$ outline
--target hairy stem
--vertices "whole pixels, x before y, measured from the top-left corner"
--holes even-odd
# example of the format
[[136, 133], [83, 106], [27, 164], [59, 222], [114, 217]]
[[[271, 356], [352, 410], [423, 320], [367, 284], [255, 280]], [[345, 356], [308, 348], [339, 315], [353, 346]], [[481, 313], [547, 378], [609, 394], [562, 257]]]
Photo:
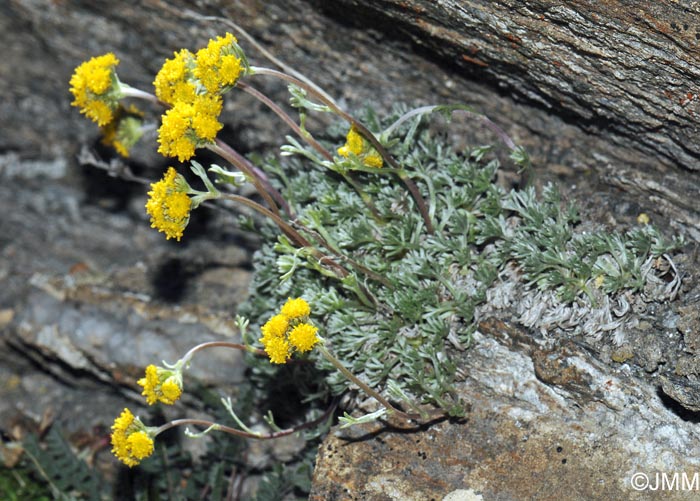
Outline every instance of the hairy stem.
[[181, 363], [186, 366], [195, 353], [201, 350], [209, 348], [218, 347], [236, 349], [259, 355], [265, 355], [266, 353], [262, 350], [258, 349], [238, 343], [222, 341], [214, 341], [210, 342], [205, 342], [191, 348], [181, 359]]
[[389, 411], [389, 413], [405, 419], [416, 419], [421, 417], [417, 414], [409, 414], [402, 411], [393, 406], [388, 400], [361, 380], [351, 372], [333, 355], [330, 352], [325, 345], [325, 341], [322, 340], [317, 346], [323, 357], [342, 373], [345, 377], [356, 385], [369, 396], [376, 400]]
[[237, 86], [263, 103], [282, 119], [294, 132], [296, 135], [306, 142], [320, 154], [324, 158], [329, 161], [333, 160], [331, 153], [327, 150], [307, 132], [303, 131], [291, 117], [279, 106], [261, 92], [249, 85], [242, 82], [238, 82]]
[[222, 140], [216, 139], [215, 143], [209, 144], [205, 147], [211, 151], [222, 157], [247, 175], [256, 188], [258, 192], [263, 198], [274, 213], [279, 215], [278, 202], [289, 215], [289, 206], [278, 191], [270, 184], [266, 176], [246, 159]]
[[[326, 160], [332, 163], [333, 159], [332, 154], [326, 149], [307, 131], [302, 130], [300, 126], [279, 106], [261, 92], [249, 85], [242, 82], [238, 82], [237, 86], [263, 103], [282, 119], [282, 121], [290, 127], [296, 135], [306, 142]], [[371, 199], [354, 180], [348, 173], [341, 173], [343, 179], [354, 188], [372, 214], [374, 219], [381, 224], [382, 221], [378, 212]]]
[[155, 430], [154, 435], [156, 436], [165, 431], [174, 427], [191, 425], [205, 427], [212, 430], [225, 432], [239, 437], [265, 440], [277, 438], [295, 433], [315, 426], [328, 419], [330, 415], [334, 412], [337, 405], [336, 400], [322, 415], [315, 419], [293, 427], [265, 434], [261, 433], [251, 433], [217, 423], [212, 421], [201, 419], [179, 419], [171, 421], [161, 426]]
[[320, 262], [328, 262], [334, 270], [337, 277], [341, 279], [345, 277], [350, 273], [341, 265], [324, 254], [318, 249], [291, 225], [285, 221], [278, 215], [254, 201], [238, 195], [222, 192], [220, 196], [242, 204], [273, 220], [280, 230], [286, 235], [298, 246], [310, 249], [316, 259]]
[[132, 87], [127, 84], [120, 82], [120, 89], [124, 98], [132, 98], [141, 99], [152, 103], [160, 106], [169, 107], [166, 103], [161, 102], [156, 96], [148, 92]]
[[399, 177], [406, 185], [415, 201], [429, 233], [434, 233], [434, 228], [430, 219], [428, 210], [425, 202], [414, 183], [405, 173], [402, 168], [378, 140], [371, 131], [353, 117], [340, 108], [336, 103], [317, 91], [314, 87], [292, 76], [279, 71], [267, 68], [255, 67], [251, 67], [251, 73], [276, 77], [298, 86], [314, 96], [327, 106], [335, 113], [352, 125], [364, 138], [368, 140], [377, 151], [388, 164], [399, 172]]
[[276, 213], [268, 209], [256, 202], [245, 197], [239, 195], [228, 193], [221, 193], [220, 197], [225, 198], [244, 205], [269, 218], [277, 225], [279, 229], [293, 241], [296, 246], [303, 247], [313, 247], [313, 245], [294, 228]]

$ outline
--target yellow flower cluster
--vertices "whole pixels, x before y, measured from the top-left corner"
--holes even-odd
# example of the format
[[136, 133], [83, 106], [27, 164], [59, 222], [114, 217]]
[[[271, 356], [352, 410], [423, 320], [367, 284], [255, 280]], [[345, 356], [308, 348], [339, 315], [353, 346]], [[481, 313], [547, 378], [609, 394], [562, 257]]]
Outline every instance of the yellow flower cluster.
[[304, 317], [308, 317], [310, 314], [310, 307], [306, 301], [302, 298], [298, 298], [294, 299], [288, 298], [287, 302], [283, 305], [280, 311], [280, 314], [285, 316], [290, 319], [298, 319]]
[[[112, 428], [111, 441], [113, 454], [121, 461], [129, 467], [137, 465], [145, 458], [151, 455], [154, 450], [154, 439], [159, 429], [145, 426], [140, 419], [134, 416], [130, 410], [125, 408], [120, 416], [116, 418]], [[182, 393], [182, 374], [178, 368], [170, 369], [149, 365], [145, 372], [145, 377], [138, 380], [138, 384], [144, 388], [142, 395], [146, 396], [147, 402], [150, 406], [158, 401], [168, 404], [172, 404], [179, 399]]]
[[279, 314], [273, 316], [261, 327], [262, 335], [261, 342], [272, 363], [283, 364], [287, 362], [294, 351], [302, 353], [310, 351], [321, 340], [317, 335], [318, 329], [307, 321], [310, 313], [310, 308], [307, 302], [301, 298], [289, 298], [281, 309]]
[[346, 136], [346, 144], [337, 149], [337, 153], [341, 156], [347, 158], [351, 156], [355, 156], [359, 158], [365, 166], [376, 168], [381, 168], [383, 165], [383, 160], [381, 156], [371, 145], [369, 142], [364, 139], [354, 126], [351, 127]]
[[116, 419], [112, 427], [111, 444], [112, 442], [112, 451], [118, 459], [128, 466], [132, 467], [139, 464], [143, 459], [151, 455], [154, 449], [153, 435], [152, 431], [148, 428], [136, 417], [129, 410], [125, 408], [121, 415]]
[[344, 157], [348, 157], [351, 154], [358, 156], [362, 154], [363, 150], [363, 139], [354, 126], [352, 126], [348, 132], [346, 138], [346, 144], [338, 149], [338, 154]]
[[152, 405], [157, 402], [161, 402], [168, 405], [174, 404], [180, 397], [182, 393], [182, 377], [180, 372], [152, 365], [148, 365], [145, 371], [145, 377], [138, 380], [138, 384], [144, 388], [142, 395], [145, 396], [148, 404]]
[[200, 49], [196, 55], [196, 65], [194, 69], [194, 75], [209, 93], [217, 93], [222, 91], [235, 85], [241, 73], [241, 59], [236, 56], [235, 49], [237, 40], [231, 33], [227, 33], [224, 37], [219, 37], [215, 40], [211, 40], [206, 48]]
[[165, 233], [167, 239], [176, 238], [179, 242], [188, 223], [192, 203], [190, 198], [187, 194], [186, 182], [179, 175], [173, 167], [169, 167], [164, 176], [160, 181], [151, 184], [152, 190], [148, 192], [149, 198], [146, 204], [146, 211], [151, 217], [151, 227], [156, 228], [161, 232]]
[[188, 102], [194, 99], [196, 92], [196, 88], [193, 79], [192, 69], [194, 65], [194, 55], [186, 49], [182, 49], [181, 51], [174, 53], [174, 59], [167, 59], [158, 73], [155, 78], [154, 84], [156, 95], [160, 100], [168, 104], [173, 104], [179, 101], [183, 101]]
[[81, 112], [101, 126], [108, 124], [112, 119], [120, 97], [119, 83], [114, 69], [120, 62], [113, 53], [107, 53], [84, 62], [76, 68], [70, 80], [70, 90], [75, 99], [71, 104], [80, 108]]
[[154, 81], [157, 97], [162, 101], [173, 106], [163, 116], [158, 139], [160, 146], [158, 151], [165, 156], [177, 157], [182, 162], [192, 157], [196, 148], [212, 143], [222, 126], [218, 119], [222, 109], [221, 95], [236, 84], [242, 72], [242, 61], [236, 54], [240, 51], [235, 37], [228, 32], [224, 37], [218, 37], [194, 55], [185, 49], [175, 53], [173, 58], [166, 60]]
[[196, 148], [204, 144], [213, 142], [218, 131], [224, 126], [217, 120], [222, 108], [222, 101], [219, 95], [196, 95], [191, 102], [183, 101], [178, 101], [163, 115], [158, 140], [160, 144], [158, 152], [166, 156], [177, 157], [181, 161], [187, 160], [193, 156]]

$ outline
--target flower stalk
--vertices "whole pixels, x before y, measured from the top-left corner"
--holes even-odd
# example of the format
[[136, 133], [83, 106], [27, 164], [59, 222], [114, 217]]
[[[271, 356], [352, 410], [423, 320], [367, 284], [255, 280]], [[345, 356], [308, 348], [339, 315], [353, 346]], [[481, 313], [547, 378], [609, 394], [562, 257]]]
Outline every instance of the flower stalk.
[[326, 346], [326, 342], [323, 338], [318, 345], [318, 350], [326, 360], [350, 381], [359, 387], [364, 393], [373, 398], [378, 402], [386, 409], [387, 415], [394, 416], [404, 420], [417, 420], [426, 416], [416, 413], [407, 413], [397, 408], [378, 392], [365, 383], [350, 371], [330, 352]]
[[266, 202], [273, 213], [279, 216], [280, 212], [279, 208], [277, 204], [281, 205], [286, 213], [290, 214], [290, 208], [279, 192], [271, 185], [264, 174], [254, 166], [244, 157], [222, 140], [217, 138], [215, 142], [206, 146], [211, 151], [228, 161], [246, 175], [254, 185], [256, 189]]
[[[334, 164], [333, 155], [315, 139], [308, 131], [301, 128], [283, 109], [262, 93], [248, 84], [241, 82], [237, 85], [240, 89], [256, 98], [264, 104], [270, 109], [300, 138], [308, 144], [324, 159], [330, 164]], [[361, 198], [370, 211], [372, 215], [377, 222], [383, 222], [376, 207], [372, 201], [370, 196], [366, 194], [359, 184], [353, 179], [351, 175], [343, 170], [335, 169], [336, 172], [339, 172], [346, 182], [351, 185]], [[285, 211], [289, 214], [289, 210]]]
[[282, 72], [273, 69], [251, 66], [249, 75], [266, 75], [278, 78], [298, 86], [313, 95], [325, 105], [329, 107], [332, 111], [345, 120], [361, 134], [364, 138], [368, 140], [381, 156], [392, 168], [396, 170], [397, 174], [401, 180], [406, 186], [414, 200], [423, 219], [428, 233], [434, 233], [434, 228], [429, 216], [429, 212], [426, 203], [415, 184], [404, 170], [389, 153], [374, 135], [371, 131], [349, 114], [340, 108], [334, 101], [329, 99], [324, 95], [316, 91], [316, 88], [297, 78]]

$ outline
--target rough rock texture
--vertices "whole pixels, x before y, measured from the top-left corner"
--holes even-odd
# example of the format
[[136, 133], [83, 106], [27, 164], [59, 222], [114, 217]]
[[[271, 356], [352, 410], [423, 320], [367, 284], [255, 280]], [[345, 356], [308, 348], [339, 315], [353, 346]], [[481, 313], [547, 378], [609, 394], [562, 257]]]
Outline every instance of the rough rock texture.
[[[75, 432], [105, 425], [136, 395], [134, 381], [144, 364], [162, 358], [172, 361], [194, 342], [234, 334], [230, 320], [237, 304], [245, 298], [250, 243], [234, 229], [233, 218], [224, 211], [204, 211], [191, 223], [185, 243], [175, 245], [147, 227], [142, 186], [117, 180], [75, 159], [84, 146], [108, 161], [111, 153], [99, 148], [96, 128], [71, 107], [66, 84], [75, 65], [92, 56], [113, 50], [121, 60], [121, 79], [147, 89], [162, 60], [181, 47], [195, 48], [231, 27], [193, 15], [191, 1], [11, 0], [0, 3], [0, 41], [4, 49], [0, 64], [0, 305], [0, 424], [5, 431], [20, 420], [39, 420], [51, 408], [59, 425]], [[533, 155], [536, 177], [561, 178], [566, 191], [613, 228], [647, 211], [658, 222], [698, 238], [700, 227], [695, 201], [698, 188], [697, 95], [698, 58], [697, 5], [677, 2], [571, 2], [564, 7], [540, 1], [307, 1], [196, 1], [197, 12], [233, 18], [275, 55], [314, 79], [350, 110], [372, 101], [383, 111], [398, 101], [420, 104], [466, 102], [487, 114]], [[634, 498], [631, 475], [697, 471], [697, 379], [700, 374], [697, 303], [700, 295], [691, 283], [681, 302], [649, 317], [632, 344], [618, 350], [545, 340], [506, 324], [484, 324], [475, 350], [465, 353], [463, 390], [473, 407], [465, 423], [442, 423], [414, 432], [359, 430], [330, 435], [320, 450], [313, 499], [440, 499], [457, 489], [471, 489], [485, 499]], [[281, 142], [278, 122], [243, 94], [227, 103], [225, 137], [243, 152], [272, 152]], [[193, 366], [199, 379], [227, 391], [242, 373], [234, 353]], [[155, 180], [168, 163], [156, 154], [152, 135], [134, 153], [129, 165], [138, 175]], [[456, 144], [493, 143], [492, 134], [460, 119]], [[254, 83], [282, 102], [287, 99], [283, 85], [263, 79]], [[256, 64], [265, 62], [253, 48], [248, 52]]]
[[553, 111], [561, 110], [580, 126], [605, 129], [620, 137], [610, 137], [670, 164], [696, 171], [700, 148], [692, 136], [697, 130], [695, 113], [698, 109], [695, 82], [700, 72], [697, 60], [700, 41], [699, 9], [697, 5], [668, 1], [650, 3], [573, 1], [564, 6], [538, 0], [493, 2], [444, 0], [436, 2], [425, 0], [366, 2], [356, 0], [341, 2], [362, 10], [361, 15], [375, 14], [380, 22], [392, 24], [416, 43], [442, 58], [453, 62], [492, 84]]
[[[380, 1], [342, 0], [353, 12], [352, 19], [400, 33], [432, 57], [444, 61], [465, 75], [538, 110], [533, 116], [508, 113], [505, 120], [547, 137], [553, 146], [562, 144], [558, 129], [538, 123], [542, 112], [555, 115], [586, 132], [571, 143], [564, 164], [581, 168], [593, 168], [610, 183], [659, 203], [678, 220], [698, 228], [698, 214], [695, 201], [698, 184], [696, 172], [700, 166], [700, 144], [697, 140], [700, 99], [697, 82], [700, 71], [700, 29], [698, 4], [668, 0], [653, 2], [622, 1], [606, 2], [579, 0], [562, 5], [542, 0], [469, 1], [451, 0], [386, 0]], [[334, 4], [332, 11], [343, 12]]]
[[[441, 422], [420, 428], [399, 430], [377, 424], [335, 431], [319, 449], [312, 500], [440, 500], [457, 489], [471, 489], [485, 500], [564, 499], [696, 499], [697, 489], [680, 489], [684, 472], [691, 486], [699, 461], [697, 418], [672, 408], [648, 380], [628, 365], [611, 366], [597, 361], [588, 350], [573, 342], [547, 341], [513, 325], [499, 321], [482, 322], [475, 346], [463, 359], [466, 381], [460, 385], [459, 394], [471, 403], [471, 411], [464, 422]], [[644, 487], [661, 486], [664, 472], [670, 482], [677, 472], [676, 488], [652, 493]]]
[[[230, 309], [245, 298], [249, 273], [245, 268], [249, 254], [233, 241], [213, 246], [194, 240], [189, 245], [173, 246], [150, 228], [142, 215], [113, 214], [80, 200], [82, 194], [73, 188], [29, 181], [33, 167], [27, 164], [14, 164], [23, 177], [13, 177], [6, 172], [0, 190], [5, 215], [3, 222], [0, 301], [9, 319], [3, 326], [3, 359], [22, 377], [13, 384], [3, 385], [0, 415], [6, 423], [18, 404], [30, 417], [40, 416], [49, 405], [71, 432], [97, 421], [107, 424], [117, 408], [124, 405], [122, 393], [137, 398], [135, 382], [146, 364], [178, 360], [192, 345], [210, 340], [237, 336]], [[242, 378], [239, 352], [204, 353], [191, 369], [204, 384], [229, 386]], [[76, 407], [89, 407], [92, 399], [85, 394], [100, 394], [112, 403], [76, 415]], [[134, 210], [140, 209], [145, 200], [143, 193], [133, 200]], [[38, 368], [68, 388], [34, 373]]]

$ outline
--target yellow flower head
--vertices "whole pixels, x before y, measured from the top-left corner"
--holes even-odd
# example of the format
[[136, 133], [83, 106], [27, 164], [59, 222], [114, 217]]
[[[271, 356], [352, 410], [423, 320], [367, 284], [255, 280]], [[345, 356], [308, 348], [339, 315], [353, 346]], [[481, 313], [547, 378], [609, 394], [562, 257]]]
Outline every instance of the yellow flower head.
[[275, 315], [262, 326], [261, 330], [263, 335], [259, 340], [262, 344], [272, 363], [279, 364], [287, 363], [294, 350], [300, 353], [309, 351], [322, 340], [317, 336], [317, 328], [304, 320], [310, 315], [310, 306], [303, 298], [292, 299], [290, 297], [282, 307], [279, 314]]
[[338, 154], [344, 157], [348, 157], [351, 154], [358, 156], [363, 152], [363, 139], [354, 126], [351, 127], [347, 134], [346, 139], [346, 144], [338, 149]]
[[364, 139], [354, 126], [351, 127], [346, 136], [346, 144], [341, 147], [337, 150], [338, 155], [347, 158], [354, 156], [359, 158], [365, 166], [376, 168], [381, 168], [383, 165], [383, 160], [381, 156], [371, 145], [368, 141]]
[[174, 404], [180, 397], [182, 393], [182, 377], [179, 371], [164, 368], [153, 365], [148, 365], [145, 372], [145, 377], [138, 380], [138, 384], [144, 388], [142, 395], [145, 396], [148, 404], [152, 405], [157, 402], [161, 402], [168, 405]]
[[162, 116], [162, 124], [158, 132], [159, 136], [158, 140], [160, 144], [158, 151], [165, 156], [176, 157], [181, 161], [185, 161], [193, 156], [196, 148], [213, 142], [218, 132], [224, 126], [217, 120], [222, 108], [221, 98], [217, 95], [196, 95], [191, 102], [179, 101]]
[[130, 410], [125, 408], [120, 416], [116, 418], [112, 428], [111, 442], [112, 442], [112, 451], [119, 460], [130, 467], [137, 465], [145, 458], [151, 455], [154, 449], [153, 435], [153, 429], [148, 428], [141, 422], [139, 418], [134, 417]]
[[180, 381], [172, 376], [163, 382], [160, 389], [161, 391], [160, 401], [166, 404], [170, 405], [180, 398], [182, 391], [182, 386]]
[[137, 432], [130, 434], [127, 439], [127, 446], [130, 452], [131, 456], [139, 461], [151, 455], [154, 449], [154, 442], [145, 431], [137, 431]]
[[163, 179], [151, 185], [152, 190], [148, 192], [149, 198], [146, 204], [146, 211], [151, 217], [151, 227], [156, 228], [161, 232], [165, 233], [167, 239], [176, 238], [179, 242], [188, 223], [192, 203], [187, 191], [186, 183], [173, 167], [169, 167]]
[[299, 323], [289, 332], [289, 343], [298, 351], [302, 353], [309, 351], [320, 341], [317, 335], [318, 328], [307, 323]]
[[265, 339], [259, 340], [263, 343], [265, 351], [268, 355], [272, 363], [279, 364], [283, 364], [287, 362], [291, 355], [291, 347], [288, 341], [283, 337], [276, 337], [265, 340]]
[[80, 108], [81, 112], [103, 127], [112, 120], [112, 113], [116, 109], [118, 101], [121, 97], [120, 85], [114, 69], [120, 63], [114, 54], [108, 53], [84, 62], [76, 68], [70, 80], [70, 90], [75, 99], [71, 104]]
[[214, 94], [222, 92], [235, 85], [242, 72], [241, 60], [237, 55], [237, 39], [228, 32], [225, 36], [210, 40], [207, 46], [196, 53], [196, 65], [193, 72], [195, 76], [208, 93]]
[[267, 339], [276, 338], [280, 338], [284, 336], [286, 332], [289, 325], [289, 318], [284, 315], [279, 314], [274, 316], [266, 323], [262, 326], [261, 330], [263, 334], [263, 338]]
[[193, 102], [196, 92], [196, 87], [193, 81], [194, 77], [192, 70], [195, 64], [194, 54], [183, 48], [181, 51], [174, 53], [174, 58], [166, 60], [156, 76], [154, 81], [154, 85], [157, 97], [162, 101], [169, 104], [173, 104], [179, 101], [189, 102]]
[[310, 314], [310, 307], [308, 303], [302, 298], [295, 298], [297, 299], [288, 298], [287, 302], [283, 306], [280, 311], [281, 315], [283, 315], [291, 319], [296, 319], [306, 317]]

